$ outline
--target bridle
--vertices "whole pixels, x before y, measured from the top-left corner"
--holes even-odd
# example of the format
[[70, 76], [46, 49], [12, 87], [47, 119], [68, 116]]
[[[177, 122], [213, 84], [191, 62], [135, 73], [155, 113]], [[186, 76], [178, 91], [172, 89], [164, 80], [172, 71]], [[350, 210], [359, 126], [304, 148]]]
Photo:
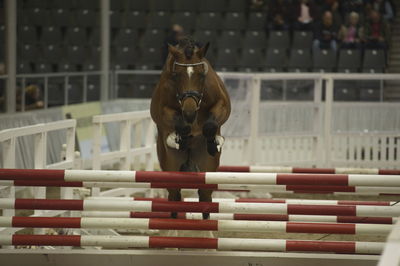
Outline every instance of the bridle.
[[[195, 110], [199, 110], [203, 97], [203, 93], [205, 89], [203, 86], [202, 91], [203, 92], [193, 91], [188, 91], [181, 93], [178, 90], [178, 88], [176, 88], [177, 92], [176, 97], [180, 105], [182, 106], [183, 101], [187, 98], [192, 98], [196, 103], [197, 109]], [[205, 74], [207, 74], [208, 70], [208, 66], [206, 62], [204, 61], [199, 62], [195, 63], [188, 63], [190, 64], [181, 63], [174, 61], [172, 69], [172, 73], [175, 73], [175, 65], [186, 67], [191, 67], [201, 65], [203, 65], [205, 70]]]

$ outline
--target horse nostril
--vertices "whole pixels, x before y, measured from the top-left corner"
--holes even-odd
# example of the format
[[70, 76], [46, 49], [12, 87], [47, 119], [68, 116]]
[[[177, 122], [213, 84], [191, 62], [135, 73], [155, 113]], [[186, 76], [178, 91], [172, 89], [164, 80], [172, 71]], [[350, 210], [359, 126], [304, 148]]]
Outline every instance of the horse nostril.
[[194, 122], [195, 118], [196, 118], [197, 112], [187, 112], [183, 111], [183, 117], [185, 121], [185, 122], [190, 124]]

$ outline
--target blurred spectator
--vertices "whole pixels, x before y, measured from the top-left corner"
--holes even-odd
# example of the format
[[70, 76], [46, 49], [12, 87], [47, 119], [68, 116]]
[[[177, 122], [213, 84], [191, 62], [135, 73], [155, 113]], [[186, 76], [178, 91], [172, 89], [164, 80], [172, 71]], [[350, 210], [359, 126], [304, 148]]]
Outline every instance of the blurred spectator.
[[394, 17], [394, 9], [392, 3], [388, 0], [373, 0], [369, 8], [378, 12], [379, 12], [386, 21], [392, 21]]
[[180, 40], [185, 36], [183, 27], [182, 26], [178, 24], [173, 24], [164, 42], [162, 49], [162, 60], [163, 64], [165, 62], [168, 55], [168, 44], [176, 46]]
[[340, 10], [339, 0], [325, 0], [322, 6], [323, 7], [323, 11], [328, 11], [332, 12], [334, 24], [338, 25], [342, 24], [342, 18], [339, 10]]
[[349, 13], [354, 12], [358, 13], [359, 14], [363, 14], [364, 12], [364, 5], [363, 0], [340, 0], [340, 6], [343, 19], [344, 18], [346, 18]]
[[[30, 110], [43, 108], [44, 104], [41, 96], [41, 92], [40, 88], [36, 85], [30, 85], [25, 88], [25, 110]], [[22, 104], [22, 94], [20, 89], [17, 93], [17, 110], [21, 110]]]
[[253, 11], [258, 11], [262, 10], [263, 7], [265, 3], [264, 0], [249, 0], [250, 4], [249, 5], [250, 10]]
[[322, 49], [331, 49], [336, 52], [337, 48], [337, 40], [338, 26], [333, 23], [333, 17], [331, 12], [329, 11], [325, 11], [322, 18], [322, 22], [318, 23], [315, 28], [313, 47], [314, 54], [317, 50]]
[[365, 26], [364, 34], [365, 48], [370, 49], [386, 49], [387, 43], [386, 45], [386, 41], [388, 36], [388, 27], [386, 22], [381, 18], [381, 14], [375, 10], [371, 10], [370, 17], [368, 21]]
[[351, 12], [349, 16], [348, 23], [342, 26], [340, 30], [338, 39], [341, 41], [341, 47], [343, 48], [352, 49], [361, 48], [361, 37], [363, 33], [363, 28], [360, 24], [359, 18], [359, 14], [355, 12]]
[[284, 0], [274, 0], [270, 5], [268, 11], [268, 19], [269, 17], [268, 25], [268, 29], [271, 30], [288, 30], [289, 28], [289, 24], [288, 20], [289, 16], [289, 12], [288, 3]]
[[295, 30], [312, 30], [313, 22], [314, 19], [316, 15], [316, 10], [314, 4], [311, 0], [299, 0], [297, 4], [295, 4], [293, 12], [295, 20], [294, 26]]

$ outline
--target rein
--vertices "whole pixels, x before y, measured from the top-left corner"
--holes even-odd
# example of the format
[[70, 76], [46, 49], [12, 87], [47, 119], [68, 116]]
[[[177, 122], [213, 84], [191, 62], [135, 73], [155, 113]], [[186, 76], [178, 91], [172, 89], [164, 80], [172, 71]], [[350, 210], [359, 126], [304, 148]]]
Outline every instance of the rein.
[[[205, 88], [203, 88], [201, 93], [197, 91], [188, 91], [181, 93], [178, 90], [178, 88], [176, 88], [177, 92], [176, 97], [180, 105], [182, 106], [182, 102], [187, 98], [191, 98], [195, 100], [197, 106], [197, 110], [201, 109], [200, 108], [201, 102], [202, 102], [203, 94]], [[205, 74], [209, 73], [208, 72], [208, 67], [207, 63], [203, 61], [195, 63], [189, 63], [187, 64], [174, 61], [172, 69], [172, 72], [175, 73], [175, 65], [186, 67], [190, 67], [194, 66], [203, 65], [205, 70]]]

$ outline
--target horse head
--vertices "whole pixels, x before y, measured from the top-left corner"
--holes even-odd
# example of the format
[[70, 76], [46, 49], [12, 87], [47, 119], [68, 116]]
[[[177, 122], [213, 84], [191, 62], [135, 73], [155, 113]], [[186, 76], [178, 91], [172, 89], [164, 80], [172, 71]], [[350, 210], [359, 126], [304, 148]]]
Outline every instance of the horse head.
[[208, 63], [203, 59], [206, 53], [209, 45], [208, 43], [202, 47], [197, 47], [192, 39], [188, 38], [185, 38], [176, 46], [169, 45], [168, 49], [170, 54], [170, 59], [167, 63], [171, 75], [171, 79], [176, 90], [176, 98], [180, 105], [183, 117], [186, 123], [192, 124], [195, 120], [197, 115], [197, 112], [200, 108], [205, 88], [205, 82], [208, 71]]

